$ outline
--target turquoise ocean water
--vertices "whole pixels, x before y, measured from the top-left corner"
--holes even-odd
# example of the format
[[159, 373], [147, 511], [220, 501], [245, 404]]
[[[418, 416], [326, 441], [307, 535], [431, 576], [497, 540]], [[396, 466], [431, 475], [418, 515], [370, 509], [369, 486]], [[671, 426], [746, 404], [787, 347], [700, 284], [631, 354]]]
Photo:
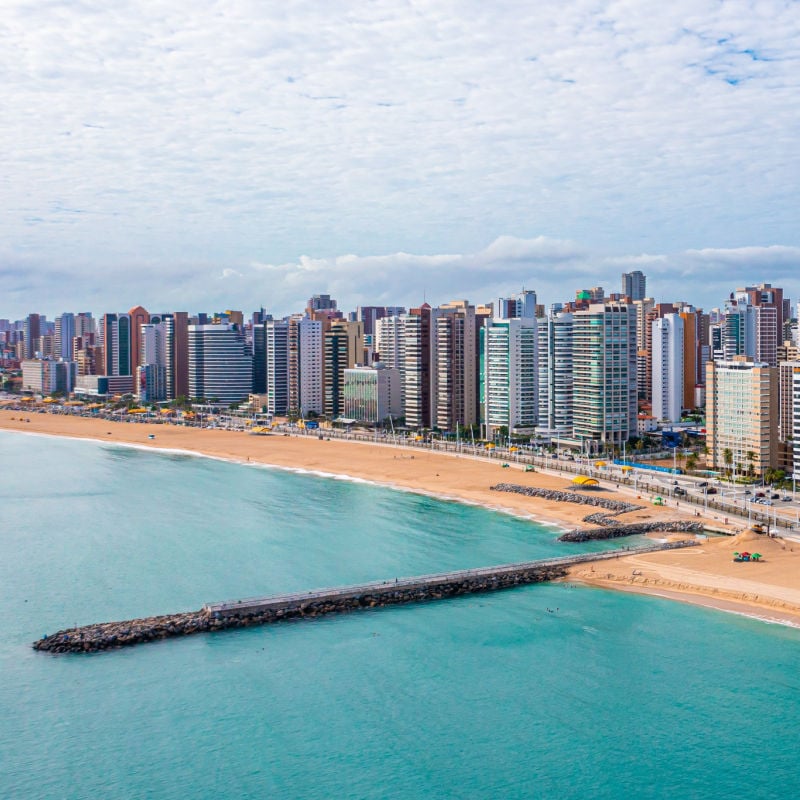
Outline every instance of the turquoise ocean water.
[[87, 657], [38, 655], [28, 645], [41, 635], [71, 625], [199, 608], [204, 602], [577, 552], [581, 547], [556, 544], [554, 529], [474, 508], [351, 482], [99, 444], [0, 432], [0, 596], [0, 798], [21, 798], [783, 798], [800, 796], [797, 721], [800, 717], [800, 631], [655, 599], [558, 584], [171, 641]]

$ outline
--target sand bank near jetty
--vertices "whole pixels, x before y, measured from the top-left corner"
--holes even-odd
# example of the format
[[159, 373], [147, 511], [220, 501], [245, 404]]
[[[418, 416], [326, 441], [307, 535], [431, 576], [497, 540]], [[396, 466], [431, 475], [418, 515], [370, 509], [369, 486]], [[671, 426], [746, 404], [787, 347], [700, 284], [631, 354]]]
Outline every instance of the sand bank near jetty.
[[[768, 538], [748, 530], [736, 536], [709, 539], [701, 546], [678, 551], [668, 551], [623, 557], [618, 560], [591, 565], [585, 564], [570, 569], [567, 580], [601, 587], [659, 596], [800, 627], [800, 543], [789, 540]], [[758, 562], [733, 562], [733, 552], [757, 552], [764, 557]]]

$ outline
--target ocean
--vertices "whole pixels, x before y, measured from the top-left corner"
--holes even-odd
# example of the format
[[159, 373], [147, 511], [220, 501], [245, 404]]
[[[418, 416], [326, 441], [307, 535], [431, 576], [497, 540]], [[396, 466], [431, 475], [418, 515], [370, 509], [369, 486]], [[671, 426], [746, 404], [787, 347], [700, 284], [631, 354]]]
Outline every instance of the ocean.
[[564, 584], [535, 585], [508, 591], [193, 637], [88, 656], [53, 656], [32, 651], [32, 640], [71, 625], [196, 609], [206, 602], [494, 564], [583, 551], [588, 546], [559, 544], [556, 529], [491, 511], [357, 482], [99, 443], [0, 432], [0, 589], [4, 610], [0, 640], [0, 798], [121, 798], [649, 798], [784, 798], [800, 795], [795, 738], [800, 709], [800, 630], [662, 600]]

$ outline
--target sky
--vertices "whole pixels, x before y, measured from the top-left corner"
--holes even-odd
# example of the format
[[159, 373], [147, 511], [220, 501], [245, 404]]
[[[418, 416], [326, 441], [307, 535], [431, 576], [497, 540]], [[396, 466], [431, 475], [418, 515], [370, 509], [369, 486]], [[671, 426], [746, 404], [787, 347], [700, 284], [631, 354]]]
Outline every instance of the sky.
[[0, 31], [0, 317], [19, 318], [30, 312], [119, 311], [140, 304], [151, 310], [266, 309], [279, 315], [301, 310], [310, 294], [331, 293], [346, 310], [361, 304], [417, 305], [465, 297], [478, 304], [526, 287], [546, 303], [567, 300], [579, 289], [597, 285], [619, 292], [621, 272], [640, 268], [648, 277], [648, 293], [660, 301], [685, 300], [707, 308], [721, 305], [735, 287], [768, 281], [800, 299], [800, 2], [691, 0], [543, 0], [520, 2], [475, 0], [265, 3], [258, 0], [113, 0], [4, 0]]

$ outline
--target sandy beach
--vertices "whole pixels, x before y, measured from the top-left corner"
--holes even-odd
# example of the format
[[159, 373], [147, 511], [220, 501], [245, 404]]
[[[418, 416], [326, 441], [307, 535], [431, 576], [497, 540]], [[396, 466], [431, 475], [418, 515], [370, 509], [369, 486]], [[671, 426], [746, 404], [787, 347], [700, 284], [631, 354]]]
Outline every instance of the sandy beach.
[[[594, 509], [574, 504], [491, 491], [489, 487], [501, 481], [549, 489], [570, 489], [570, 477], [523, 471], [515, 465], [503, 470], [498, 462], [378, 444], [321, 439], [315, 436], [249, 435], [241, 432], [119, 422], [63, 415], [0, 409], [0, 429], [135, 445], [158, 450], [176, 450], [226, 459], [356, 478], [452, 500], [472, 503], [565, 528], [587, 527], [581, 519]], [[800, 624], [800, 544], [750, 534], [751, 539], [713, 538], [698, 548], [622, 558], [613, 563], [575, 568], [568, 580], [609, 588], [648, 593], [792, 624]], [[698, 520], [694, 515], [674, 506], [648, 507], [620, 516], [624, 522], [657, 520]], [[761, 563], [733, 563], [732, 556], [734, 550], [758, 551], [765, 557]], [[637, 503], [633, 495], [604, 489], [601, 496]]]

